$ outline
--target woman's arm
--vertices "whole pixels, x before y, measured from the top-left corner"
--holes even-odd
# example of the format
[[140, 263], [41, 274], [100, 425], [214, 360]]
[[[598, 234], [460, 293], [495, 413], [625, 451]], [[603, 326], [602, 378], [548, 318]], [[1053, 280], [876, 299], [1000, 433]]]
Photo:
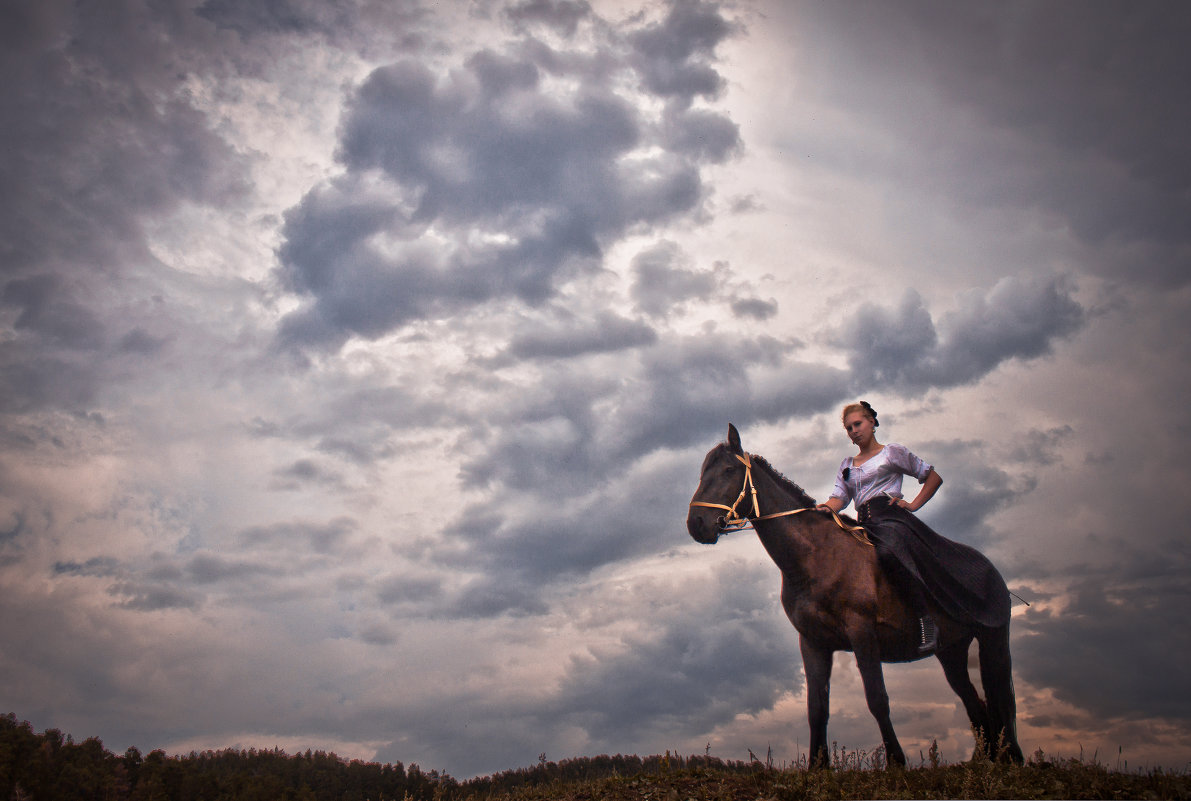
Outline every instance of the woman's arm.
[[915, 512], [923, 506], [935, 495], [942, 483], [942, 477], [932, 468], [923, 482], [921, 489], [913, 501], [908, 502], [903, 499], [899, 499], [897, 505], [910, 511]]
[[820, 504], [815, 508], [829, 510], [837, 513], [842, 510], [847, 503], [845, 500], [831, 495], [824, 503]]

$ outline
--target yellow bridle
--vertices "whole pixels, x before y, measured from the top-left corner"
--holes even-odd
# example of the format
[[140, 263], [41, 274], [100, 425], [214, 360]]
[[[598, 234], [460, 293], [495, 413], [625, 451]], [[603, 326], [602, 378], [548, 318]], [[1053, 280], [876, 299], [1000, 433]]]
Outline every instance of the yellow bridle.
[[[703, 501], [692, 501], [689, 506], [719, 509], [727, 511], [722, 528], [722, 533], [733, 533], [744, 529], [756, 522], [794, 515], [809, 511], [825, 511], [813, 506], [762, 515], [760, 509], [755, 484], [752, 477], [751, 458], [746, 454], [733, 454], [745, 467], [744, 483], [738, 496], [731, 506]], [[845, 522], [834, 510], [830, 510], [832, 517], [838, 526], [864, 544], [873, 545], [864, 528], [860, 526], [852, 526]], [[741, 516], [737, 511], [737, 507], [746, 497], [751, 495], [753, 510], [752, 517]]]

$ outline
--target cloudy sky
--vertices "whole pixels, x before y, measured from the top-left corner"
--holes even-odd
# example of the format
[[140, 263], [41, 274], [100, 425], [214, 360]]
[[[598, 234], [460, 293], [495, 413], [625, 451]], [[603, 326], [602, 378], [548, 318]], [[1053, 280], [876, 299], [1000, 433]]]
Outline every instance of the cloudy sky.
[[[796, 760], [808, 741], [798, 639], [777, 606], [778, 573], [749, 534], [699, 547], [683, 525], [703, 455], [735, 422], [746, 444], [822, 499], [849, 448], [837, 410], [861, 396], [881, 411], [881, 433], [934, 463], [946, 482], [922, 516], [944, 534], [984, 549], [1030, 606], [1015, 609], [1013, 644], [1023, 749], [1182, 769], [1191, 759], [1188, 501], [1191, 369], [1190, 15], [1184, 4], [559, 0], [386, 1], [6, 0], [0, 17], [0, 711], [123, 749], [309, 748], [448, 771], [459, 778], [571, 756], [672, 751]], [[966, 720], [935, 662], [887, 669], [896, 727], [911, 756], [937, 740], [950, 761], [971, 752]], [[837, 657], [830, 738], [866, 750], [880, 743], [850, 657]]]

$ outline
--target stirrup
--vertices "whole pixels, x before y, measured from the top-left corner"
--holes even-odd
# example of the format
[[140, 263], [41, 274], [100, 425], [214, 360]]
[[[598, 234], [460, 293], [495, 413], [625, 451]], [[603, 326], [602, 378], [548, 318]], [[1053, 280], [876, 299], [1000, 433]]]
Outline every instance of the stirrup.
[[935, 651], [937, 647], [937, 629], [933, 617], [927, 615], [920, 618], [919, 622], [920, 626], [920, 643], [918, 649], [920, 653], [929, 653]]

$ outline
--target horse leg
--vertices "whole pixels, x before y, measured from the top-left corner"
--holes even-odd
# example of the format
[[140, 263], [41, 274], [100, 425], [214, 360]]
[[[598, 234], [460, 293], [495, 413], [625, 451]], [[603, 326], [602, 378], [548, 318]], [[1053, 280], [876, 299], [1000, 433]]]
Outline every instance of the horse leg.
[[862, 678], [867, 705], [878, 724], [885, 749], [887, 763], [905, 767], [906, 758], [894, 732], [890, 716], [890, 708], [875, 633], [869, 642], [860, 643], [853, 641], [857, 665]]
[[1025, 760], [1016, 736], [1016, 707], [1009, 642], [1009, 627], [1006, 625], [995, 629], [983, 628], [978, 635], [981, 678], [985, 693], [990, 723], [989, 733], [992, 752], [995, 756], [1003, 747], [1007, 756], [1015, 763], [1022, 764]]
[[825, 767], [829, 765], [826, 735], [829, 715], [829, 694], [833, 655], [832, 650], [814, 644], [806, 636], [800, 636], [800, 647], [807, 684], [808, 718], [810, 729], [810, 767]]
[[968, 715], [979, 745], [989, 758], [995, 758], [995, 743], [990, 741], [990, 724], [987, 706], [980, 698], [971, 680], [967, 666], [968, 648], [973, 638], [970, 637], [963, 641], [937, 650], [936, 657], [942, 666], [947, 682], [961, 700]]

